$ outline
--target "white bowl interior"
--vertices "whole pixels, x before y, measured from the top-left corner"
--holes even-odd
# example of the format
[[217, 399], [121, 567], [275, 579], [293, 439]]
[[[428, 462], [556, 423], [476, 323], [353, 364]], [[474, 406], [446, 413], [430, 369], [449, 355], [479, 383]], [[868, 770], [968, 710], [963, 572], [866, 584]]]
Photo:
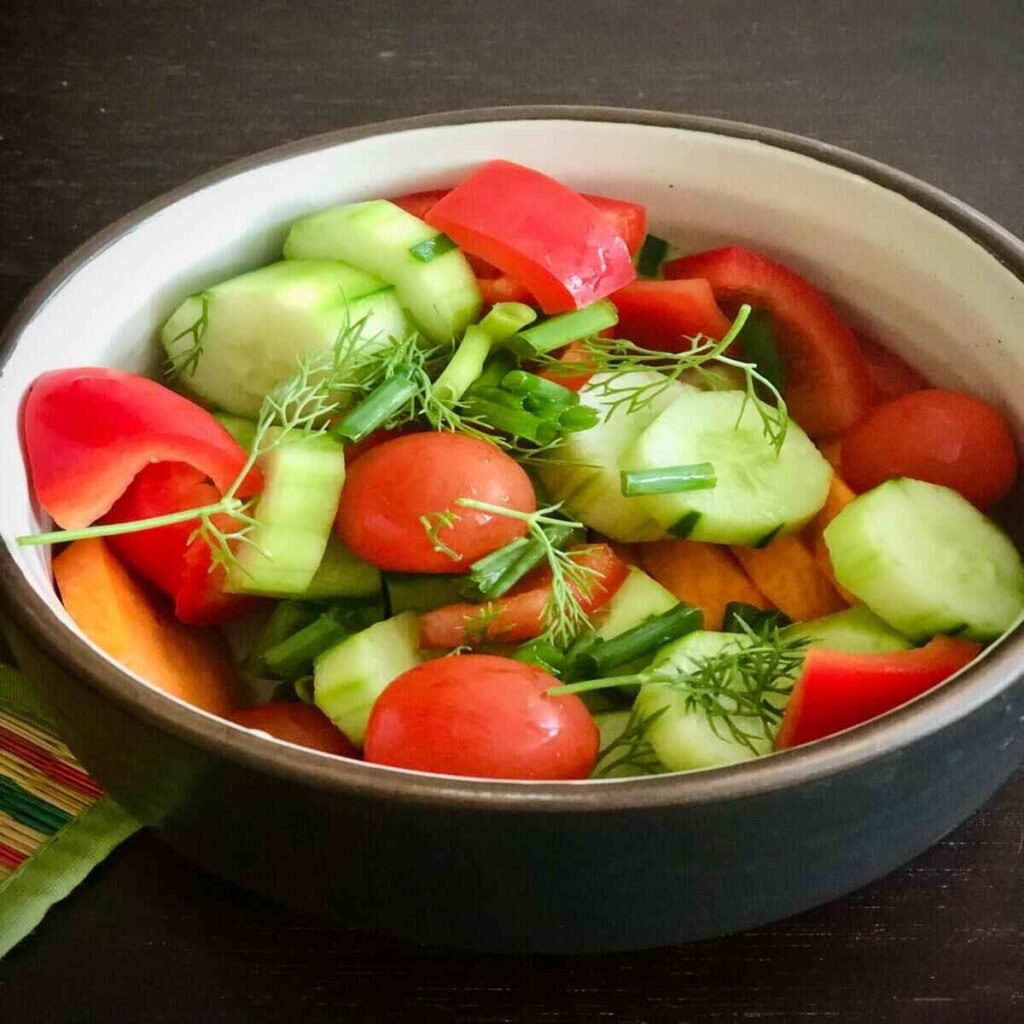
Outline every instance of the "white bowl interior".
[[290, 157], [223, 179], [160, 210], [80, 267], [32, 318], [0, 376], [0, 435], [8, 439], [0, 450], [0, 534], [30, 584], [66, 625], [74, 627], [53, 591], [46, 549], [17, 547], [15, 537], [47, 527], [32, 503], [18, 438], [19, 402], [34, 378], [48, 369], [100, 364], [149, 372], [158, 364], [157, 328], [182, 298], [206, 284], [277, 258], [289, 221], [330, 204], [450, 185], [483, 160], [501, 157], [531, 165], [585, 191], [622, 197], [647, 204], [652, 228], [689, 252], [732, 243], [755, 247], [786, 262], [831, 294], [859, 326], [901, 354], [938, 384], [962, 386], [995, 402], [1008, 414], [1019, 438], [1024, 436], [1024, 284], [963, 232], [894, 191], [828, 164], [755, 141], [675, 128], [568, 120], [486, 122], [418, 129], [361, 139]]

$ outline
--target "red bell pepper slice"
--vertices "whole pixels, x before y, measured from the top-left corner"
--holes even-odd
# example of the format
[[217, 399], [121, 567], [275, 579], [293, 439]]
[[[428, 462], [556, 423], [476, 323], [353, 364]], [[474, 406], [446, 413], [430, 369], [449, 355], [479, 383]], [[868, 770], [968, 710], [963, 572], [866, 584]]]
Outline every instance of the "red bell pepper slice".
[[681, 352], [691, 347], [690, 339], [699, 334], [715, 339], [722, 339], [732, 324], [717, 304], [713, 290], [707, 280], [697, 279], [637, 281], [616, 292], [611, 299], [620, 314], [615, 336], [627, 339], [642, 347], [671, 352]]
[[533, 305], [537, 302], [525, 287], [506, 275], [491, 278], [477, 277], [477, 285], [482, 295], [484, 306], [492, 306], [501, 302], [515, 302]]
[[559, 313], [586, 306], [628, 284], [636, 275], [626, 241], [611, 228], [605, 216], [579, 194], [540, 172], [503, 160], [486, 163], [428, 211], [425, 221], [451, 237], [463, 250], [483, 258], [526, 287], [546, 313]]
[[583, 193], [583, 197], [603, 215], [609, 223], [613, 231], [623, 239], [632, 255], [637, 253], [645, 240], [647, 232], [647, 211], [644, 205], [597, 195]]
[[437, 203], [449, 193], [450, 189], [439, 189], [416, 192], [390, 198], [390, 201], [412, 215], [422, 220]]
[[850, 653], [819, 649], [810, 650], [785, 712], [775, 744], [777, 749], [789, 748], [834, 734], [883, 714], [926, 692], [965, 666], [981, 652], [980, 645], [961, 638], [937, 636], [921, 649], [888, 653]]
[[726, 247], [671, 261], [664, 266], [665, 278], [707, 278], [718, 302], [731, 314], [742, 302], [769, 310], [774, 320], [779, 350], [786, 364], [786, 398], [791, 415], [813, 437], [829, 436], [845, 431], [864, 414], [876, 398], [867, 364], [853, 333], [818, 289], [787, 267], [760, 254], [738, 247]]
[[869, 374], [878, 399], [885, 403], [913, 392], [930, 388], [929, 382], [916, 370], [900, 357], [875, 340], [861, 336], [858, 340], [868, 366]]
[[[149, 530], [112, 536], [106, 539], [115, 553], [134, 571], [173, 599], [176, 616], [183, 622], [199, 625], [226, 621], [251, 611], [260, 606], [260, 599], [224, 593], [226, 572], [223, 566], [212, 566], [210, 546], [200, 537], [192, 537], [200, 524], [198, 518]], [[104, 518], [104, 522], [117, 523], [149, 518], [213, 504], [220, 500], [221, 494], [202, 472], [187, 464], [176, 462], [161, 462], [143, 468]], [[227, 532], [233, 528], [231, 516], [214, 516], [215, 525]]]
[[593, 375], [594, 371], [589, 350], [586, 344], [580, 340], [570, 344], [558, 354], [558, 362], [567, 369], [579, 363], [586, 372], [574, 373], [562, 372], [560, 368], [553, 368], [541, 371], [538, 375], [577, 392], [583, 388]]
[[[537, 637], [543, 632], [546, 624], [544, 613], [551, 594], [550, 571], [545, 566], [529, 574], [507, 595], [484, 604], [462, 603], [448, 605], [420, 616], [420, 648], [443, 648], [499, 642], [516, 643]], [[578, 549], [577, 563], [597, 572], [588, 593], [576, 593], [582, 609], [589, 614], [603, 606], [621, 586], [628, 574], [628, 568], [607, 544], [594, 544]]]
[[[72, 530], [86, 527], [106, 513], [143, 466], [160, 461], [186, 462], [211, 478], [220, 493], [228, 489], [242, 469], [248, 455], [209, 412], [159, 383], [131, 373], [105, 368], [82, 368], [53, 371], [40, 376], [30, 388], [24, 407], [24, 442], [36, 498], [62, 529]], [[261, 484], [260, 474], [253, 469], [238, 493], [241, 498], [256, 492]]]

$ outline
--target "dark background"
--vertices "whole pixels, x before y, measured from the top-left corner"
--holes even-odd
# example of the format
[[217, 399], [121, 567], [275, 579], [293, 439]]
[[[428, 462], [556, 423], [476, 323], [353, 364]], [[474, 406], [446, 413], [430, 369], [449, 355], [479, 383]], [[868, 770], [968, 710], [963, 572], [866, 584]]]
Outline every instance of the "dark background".
[[[604, 0], [541, 3], [296, 0], [281, 2], [169, 3], [73, 0], [61, 4], [0, 2], [0, 318], [59, 259], [101, 227], [153, 196], [225, 161], [308, 134], [403, 115], [490, 104], [557, 102], [640, 106], [726, 117], [804, 133], [881, 159], [955, 193], [1018, 233], [1024, 233], [1020, 172], [1024, 159], [1024, 8], [1018, 0], [967, 3], [679, 2]], [[0, 1021], [266, 1021], [681, 1022], [697, 1021], [992, 1022], [1024, 1021], [1024, 774], [1020, 773], [971, 821], [905, 869], [842, 901], [755, 932], [676, 949], [577, 959], [469, 956], [403, 946], [288, 913], [198, 873], [145, 835], [129, 842], [0, 966]]]

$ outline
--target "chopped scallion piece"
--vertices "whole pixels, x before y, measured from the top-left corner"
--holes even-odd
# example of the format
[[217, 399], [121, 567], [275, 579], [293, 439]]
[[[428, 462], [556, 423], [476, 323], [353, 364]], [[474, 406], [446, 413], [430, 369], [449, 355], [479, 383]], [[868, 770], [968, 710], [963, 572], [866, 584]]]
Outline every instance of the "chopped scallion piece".
[[579, 405], [579, 394], [556, 382], [523, 370], [513, 370], [506, 374], [502, 381], [502, 387], [512, 392], [548, 400], [561, 406]]
[[540, 324], [518, 333], [510, 342], [510, 346], [520, 355], [533, 357], [567, 345], [574, 341], [591, 336], [618, 323], [618, 312], [609, 300], [600, 300], [582, 309], [554, 316]]
[[502, 342], [534, 322], [537, 314], [533, 308], [525, 304], [516, 302], [500, 302], [495, 304], [479, 322], [479, 326], [489, 334], [494, 342]]
[[707, 463], [699, 463], [687, 465], [664, 467], [642, 470], [626, 470], [621, 472], [621, 493], [627, 497], [671, 493], [714, 488], [718, 482], [713, 464]]
[[433, 393], [438, 400], [445, 403], [457, 402], [469, 387], [479, 378], [495, 340], [482, 326], [470, 325], [466, 330], [457, 350], [432, 386]]
[[456, 244], [450, 237], [443, 233], [439, 233], [409, 248], [410, 254], [417, 260], [424, 263], [430, 262], [437, 257], [457, 248]]
[[565, 668], [565, 656], [557, 647], [545, 640], [538, 638], [521, 645], [511, 656], [516, 660], [535, 665], [559, 679]]
[[361, 441], [375, 430], [383, 426], [408, 402], [417, 394], [419, 388], [410, 371], [400, 371], [379, 386], [357, 405], [337, 424], [332, 429], [332, 433], [351, 443]]

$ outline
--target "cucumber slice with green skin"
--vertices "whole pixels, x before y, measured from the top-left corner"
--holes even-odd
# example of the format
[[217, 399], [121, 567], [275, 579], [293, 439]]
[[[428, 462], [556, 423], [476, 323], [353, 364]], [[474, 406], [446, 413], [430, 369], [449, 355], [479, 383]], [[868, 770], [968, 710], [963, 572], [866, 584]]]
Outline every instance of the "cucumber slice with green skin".
[[[635, 498], [626, 498], [621, 494], [620, 457], [661, 412], [671, 405], [683, 390], [683, 386], [673, 381], [644, 408], [633, 412], [620, 408], [608, 415], [615, 396], [602, 394], [601, 385], [610, 379], [608, 374], [596, 374], [580, 393], [580, 406], [596, 409], [601, 418], [597, 425], [587, 430], [568, 434], [556, 454], [559, 462], [540, 465], [539, 474], [553, 501], [563, 501], [565, 513], [608, 537], [620, 541], [649, 541], [666, 538], [667, 533], [651, 516], [643, 502]], [[657, 384], [665, 378], [653, 370], [620, 375], [614, 387], [622, 390]]]
[[789, 626], [784, 632], [787, 637], [806, 637], [810, 642], [807, 649], [817, 648], [854, 653], [883, 653], [910, 649], [912, 645], [903, 634], [895, 630], [866, 607], [859, 606], [813, 620]]
[[315, 703], [354, 744], [362, 744], [372, 708], [378, 697], [391, 681], [421, 662], [418, 645], [418, 618], [413, 612], [406, 612], [376, 624], [344, 640], [317, 658], [314, 664], [314, 687]]
[[[675, 771], [714, 768], [742, 762], [772, 751], [773, 730], [766, 730], [762, 719], [752, 716], [732, 716], [736, 725], [754, 738], [750, 747], [732, 738], [725, 721], [712, 719], [699, 707], [689, 705], [685, 692], [675, 691], [664, 685], [648, 684], [642, 686], [636, 700], [636, 708], [645, 718], [665, 708], [650, 725], [646, 733], [657, 756], [668, 769]], [[661, 649], [653, 664], [668, 664], [683, 671], [693, 666], [694, 660], [716, 655], [724, 649], [744, 646], [750, 641], [744, 636], [699, 630]]]
[[426, 575], [389, 573], [384, 576], [392, 615], [406, 611], [425, 612], [450, 604], [461, 602], [465, 600], [460, 591], [465, 582], [465, 578], [460, 576], [438, 575]]
[[[592, 773], [592, 778], [616, 778], [641, 777], [664, 772], [664, 767], [651, 764], [651, 770], [645, 770], [633, 764], [627, 763], [616, 764], [628, 750], [621, 746], [612, 749], [598, 761]], [[600, 750], [604, 750], [621, 737], [629, 725], [631, 714], [630, 709], [618, 709], [609, 711], [598, 712], [593, 716], [599, 730], [600, 738]]]
[[210, 405], [242, 417], [257, 418], [264, 396], [296, 374], [298, 358], [329, 352], [342, 329], [367, 317], [359, 335], [368, 345], [374, 340], [405, 336], [410, 328], [393, 288], [382, 279], [341, 263], [324, 261], [283, 261], [227, 280], [185, 300], [165, 324], [161, 337], [169, 358], [178, 370], [178, 381], [191, 395]]
[[321, 564], [332, 530], [338, 502], [345, 477], [345, 462], [343, 447], [329, 435], [315, 434], [287, 438], [260, 458], [259, 464], [264, 476], [264, 487], [253, 513], [259, 524], [247, 535], [251, 543], [242, 542], [236, 548], [236, 561], [229, 572], [225, 589], [233, 593], [286, 597], [307, 594]]
[[241, 447], [248, 451], [251, 449], [256, 437], [257, 425], [255, 421], [243, 418], [230, 413], [217, 411], [213, 415]]
[[903, 478], [891, 480], [856, 498], [838, 514], [823, 532], [837, 580], [886, 622], [917, 642], [941, 633], [954, 633], [984, 642], [998, 637], [1024, 613], [1024, 568], [1019, 554], [1004, 531], [953, 490], [917, 480]]
[[380, 277], [394, 285], [400, 302], [423, 334], [436, 343], [449, 343], [461, 336], [466, 326], [479, 316], [482, 300], [473, 272], [461, 251], [456, 248], [441, 252], [426, 261], [411, 250], [437, 237], [438, 232], [418, 218], [385, 199], [366, 202], [337, 206], [298, 221], [293, 226], [284, 245], [285, 259], [327, 259], [342, 260]]
[[320, 600], [332, 598], [358, 598], [371, 597], [382, 593], [382, 574], [378, 568], [356, 556], [332, 533], [329, 537], [320, 563], [309, 585], [301, 596], [308, 600]]
[[833, 472], [829, 464], [797, 424], [790, 420], [785, 440], [778, 454], [764, 435], [762, 421], [753, 403], [741, 392], [686, 389], [641, 434], [622, 458], [622, 469], [649, 469], [711, 462], [717, 475], [717, 485], [710, 489], [636, 497], [625, 500], [639, 502], [662, 527], [676, 536], [715, 543], [762, 546], [776, 536], [798, 530], [820, 510], [826, 499]]
[[[627, 578], [609, 601], [593, 616], [592, 621], [597, 637], [605, 640], [614, 638], [652, 617], [675, 607], [680, 602], [673, 594], [643, 571], [635, 566], [630, 566]], [[618, 670], [616, 674], [628, 674]]]

